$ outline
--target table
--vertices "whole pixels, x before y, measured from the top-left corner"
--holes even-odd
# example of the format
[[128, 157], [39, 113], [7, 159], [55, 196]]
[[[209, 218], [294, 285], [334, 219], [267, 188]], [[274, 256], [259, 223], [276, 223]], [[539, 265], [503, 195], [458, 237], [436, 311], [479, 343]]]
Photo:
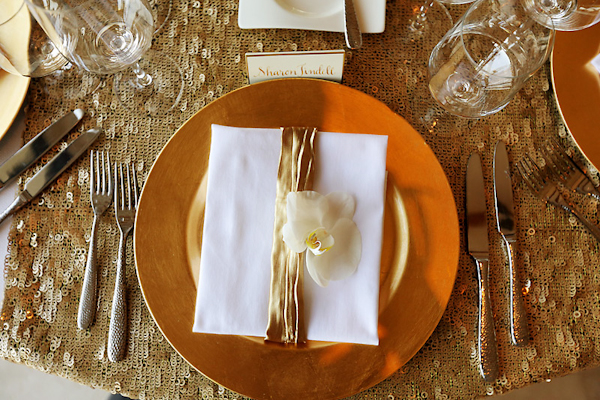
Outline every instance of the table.
[[[107, 331], [117, 254], [118, 233], [112, 209], [101, 219], [99, 240], [100, 290], [96, 323], [90, 330], [77, 330], [76, 317], [93, 215], [89, 202], [89, 158], [83, 157], [36, 200], [16, 214], [11, 226], [6, 269], [5, 301], [0, 316], [0, 357], [94, 387], [142, 399], [229, 399], [242, 397], [217, 385], [192, 368], [169, 345], [150, 316], [138, 287], [129, 243], [127, 279], [130, 290], [130, 338], [127, 358], [121, 363], [109, 363], [106, 352]], [[458, 275], [448, 307], [437, 329], [419, 353], [386, 381], [352, 398], [426, 399], [472, 398], [506, 392], [532, 383], [600, 365], [600, 256], [597, 241], [573, 218], [539, 200], [520, 182], [516, 189], [520, 250], [518, 264], [523, 282], [527, 282], [526, 305], [533, 344], [519, 349], [509, 344], [506, 296], [507, 267], [502, 265], [501, 237], [491, 235], [491, 275], [501, 370], [501, 377], [491, 385], [481, 380], [476, 367], [476, 271], [466, 250], [463, 232]], [[89, 113], [78, 130], [102, 125], [106, 134], [93, 147], [110, 151], [114, 161], [133, 162], [143, 181], [157, 155], [176, 129], [206, 104], [247, 83], [244, 59], [245, 52], [339, 49], [344, 47], [343, 34], [292, 30], [240, 30], [237, 25], [237, 0], [175, 0], [168, 22], [155, 37], [152, 47], [169, 53], [184, 70], [185, 91], [179, 108], [162, 118], [139, 117], [126, 112], [113, 96], [110, 77], [104, 77], [100, 89], [81, 99], [55, 98], [43, 93], [41, 80], [31, 82], [24, 137], [28, 140], [59, 115], [79, 106]], [[365, 35], [363, 49], [347, 52], [343, 84], [374, 96], [410, 122], [421, 133], [438, 158], [453, 189], [460, 222], [464, 226], [465, 175], [467, 160], [473, 150], [481, 153], [486, 184], [491, 188], [493, 146], [497, 140], [506, 140], [513, 161], [536, 149], [549, 135], [573, 146], [554, 103], [548, 63], [531, 79], [504, 111], [477, 121], [446, 117], [430, 130], [418, 120], [428, 112], [424, 68], [430, 44], [403, 40], [402, 31], [412, 10], [401, 0], [387, 1], [386, 32], [380, 35]], [[21, 186], [35, 171], [35, 167], [19, 180]], [[599, 173], [592, 167], [593, 182], [599, 183]], [[458, 6], [451, 9], [455, 16], [466, 8]], [[43, 158], [38, 167], [49, 160], [51, 154]]]

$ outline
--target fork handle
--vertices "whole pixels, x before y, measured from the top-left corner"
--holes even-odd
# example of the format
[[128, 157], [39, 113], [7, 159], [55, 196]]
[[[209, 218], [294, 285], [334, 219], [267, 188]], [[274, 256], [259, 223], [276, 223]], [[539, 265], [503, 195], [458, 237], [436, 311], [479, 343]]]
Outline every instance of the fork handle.
[[87, 329], [92, 325], [95, 315], [97, 304], [97, 275], [96, 252], [96, 244], [98, 220], [98, 217], [95, 213], [92, 227], [91, 236], [87, 260], [85, 270], [78, 312], [78, 329]]
[[517, 244], [515, 240], [505, 239], [508, 256], [509, 268], [509, 281], [510, 291], [509, 308], [510, 330], [512, 344], [516, 346], [524, 346], [528, 344], [529, 340], [529, 333], [527, 321], [527, 316], [524, 305], [524, 300], [516, 265], [516, 248]]
[[583, 194], [588, 195], [596, 199], [596, 200], [600, 200], [600, 194], [597, 189], [590, 180], [586, 177], [585, 178], [577, 187], [576, 191]]
[[596, 239], [600, 241], [600, 229], [579, 212], [579, 211], [575, 206], [570, 204], [564, 200], [562, 201], [559, 200], [559, 204], [567, 211], [571, 213], [578, 218], [583, 225], [596, 237]]
[[127, 234], [122, 233], [120, 239], [117, 264], [117, 271], [111, 311], [111, 315], [109, 327], [108, 346], [108, 357], [111, 362], [119, 361], [123, 359], [125, 351], [127, 338], [127, 303], [125, 278], [126, 244]]

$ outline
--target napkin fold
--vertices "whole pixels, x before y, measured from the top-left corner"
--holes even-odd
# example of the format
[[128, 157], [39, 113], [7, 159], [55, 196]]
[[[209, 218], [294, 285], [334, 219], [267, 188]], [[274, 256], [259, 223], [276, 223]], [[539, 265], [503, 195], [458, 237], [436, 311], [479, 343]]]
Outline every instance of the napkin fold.
[[[268, 321], [272, 240], [278, 166], [281, 146], [281, 129], [232, 128], [213, 124], [208, 171], [207, 193], [197, 298], [193, 332], [257, 336], [264, 337]], [[388, 136], [318, 132], [316, 146], [316, 171], [313, 189], [322, 194], [338, 191], [347, 192], [353, 195], [356, 201], [356, 211], [354, 219], [362, 235], [362, 257], [356, 273], [345, 280], [333, 281], [325, 288], [318, 286], [305, 271], [304, 287], [305, 317], [308, 340], [314, 340], [356, 343], [378, 345], [377, 323], [378, 314], [379, 280], [385, 194], [385, 168]]]

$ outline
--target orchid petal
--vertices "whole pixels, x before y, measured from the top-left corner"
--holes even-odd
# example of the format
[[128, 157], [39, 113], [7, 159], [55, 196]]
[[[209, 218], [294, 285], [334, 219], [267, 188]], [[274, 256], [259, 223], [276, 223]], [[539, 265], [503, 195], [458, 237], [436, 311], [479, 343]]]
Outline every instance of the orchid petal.
[[307, 249], [307, 245], [304, 237], [297, 237], [293, 228], [292, 224], [288, 223], [282, 227], [282, 233], [283, 239], [287, 246], [293, 251], [297, 253], [300, 253]]
[[309, 233], [319, 227], [323, 226], [322, 221], [324, 217], [328, 212], [328, 203], [326, 198], [317, 192], [311, 191], [303, 191], [299, 192], [290, 192], [287, 197], [287, 224], [290, 224], [290, 228], [294, 233], [295, 237], [304, 241]]
[[332, 192], [325, 196], [328, 202], [329, 210], [323, 220], [323, 225], [326, 229], [330, 229], [339, 219], [344, 218], [352, 219], [355, 212], [355, 200], [350, 194], [343, 192]]

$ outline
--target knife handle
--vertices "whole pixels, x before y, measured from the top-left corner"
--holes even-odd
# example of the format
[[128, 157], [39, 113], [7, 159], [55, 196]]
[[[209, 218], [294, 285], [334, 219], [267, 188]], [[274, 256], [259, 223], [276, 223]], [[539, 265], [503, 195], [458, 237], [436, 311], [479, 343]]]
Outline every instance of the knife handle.
[[26, 201], [20, 196], [18, 196], [10, 205], [5, 211], [0, 214], [0, 224], [1, 224], [11, 215], [17, 210], [23, 206], [27, 201]]
[[489, 290], [489, 260], [476, 260], [477, 270], [479, 285], [478, 336], [478, 358], [481, 376], [488, 382], [494, 382], [498, 376], [499, 371], [496, 338], [495, 334], [494, 323]]
[[78, 318], [77, 323], [79, 329], [87, 329], [92, 325], [95, 315], [97, 304], [97, 276], [96, 253], [96, 242], [97, 232], [98, 216], [94, 214], [91, 236], [82, 289], [78, 312]]
[[509, 269], [509, 287], [510, 285], [509, 302], [510, 330], [512, 344], [518, 346], [526, 346], [529, 342], [529, 333], [527, 321], [527, 315], [525, 309], [522, 291], [515, 262], [516, 258], [516, 241], [505, 240], [508, 255]]
[[127, 302], [125, 278], [126, 244], [127, 235], [122, 233], [120, 238], [117, 267], [117, 272], [113, 297], [109, 327], [108, 344], [108, 357], [111, 362], [119, 361], [123, 359], [127, 340]]
[[359, 49], [362, 45], [362, 36], [355, 7], [354, 0], [344, 0], [344, 7], [345, 29], [345, 37], [347, 46], [351, 49]]

